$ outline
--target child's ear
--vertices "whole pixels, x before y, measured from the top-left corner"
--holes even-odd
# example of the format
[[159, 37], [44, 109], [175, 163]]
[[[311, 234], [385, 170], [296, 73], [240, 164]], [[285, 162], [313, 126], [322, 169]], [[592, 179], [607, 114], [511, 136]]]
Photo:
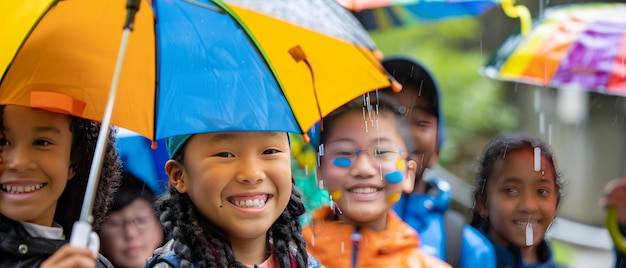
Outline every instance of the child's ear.
[[74, 166], [74, 164], [71, 164], [68, 170], [68, 181], [74, 178], [76, 174]]
[[180, 193], [185, 193], [187, 190], [187, 185], [186, 178], [183, 165], [179, 162], [175, 160], [168, 160], [165, 165], [165, 170], [168, 175], [170, 184]]
[[474, 198], [476, 211], [477, 211], [481, 218], [486, 219], [488, 216], [488, 211], [486, 202], [485, 197], [481, 195], [478, 193], [476, 193]]
[[415, 177], [417, 170], [417, 165], [416, 161], [408, 159], [406, 164], [405, 177], [403, 181], [403, 191], [408, 194], [413, 192], [414, 191], [415, 183]]

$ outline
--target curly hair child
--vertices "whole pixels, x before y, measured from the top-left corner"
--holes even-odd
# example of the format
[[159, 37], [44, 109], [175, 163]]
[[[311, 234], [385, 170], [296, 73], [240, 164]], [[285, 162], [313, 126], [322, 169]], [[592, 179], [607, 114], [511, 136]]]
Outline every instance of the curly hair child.
[[[82, 202], [85, 194], [91, 165], [101, 124], [97, 122], [55, 112], [14, 105], [0, 106], [0, 147], [2, 151], [2, 174], [0, 178], [0, 238], [4, 242], [0, 248], [3, 257], [0, 261], [0, 266], [17, 264], [30, 266], [61, 265], [67, 265], [76, 260], [65, 253], [76, 251], [88, 253], [87, 249], [70, 249], [55, 254], [65, 244], [70, 235], [73, 223], [79, 220]], [[113, 145], [114, 130], [109, 135], [92, 213], [94, 229], [97, 229], [109, 207], [115, 188], [119, 184], [120, 166], [117, 153]], [[104, 266], [108, 265], [108, 261], [102, 257], [97, 265]], [[54, 255], [58, 256], [48, 263], [43, 262]]]

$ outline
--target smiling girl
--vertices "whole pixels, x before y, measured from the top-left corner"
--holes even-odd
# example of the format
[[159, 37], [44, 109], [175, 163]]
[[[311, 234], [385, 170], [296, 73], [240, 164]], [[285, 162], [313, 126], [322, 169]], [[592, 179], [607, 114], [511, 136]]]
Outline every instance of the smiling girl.
[[300, 267], [313, 267], [317, 266], [307, 254], [298, 217], [304, 213], [304, 207], [299, 193], [293, 185], [289, 142], [287, 132], [217, 132], [173, 137], [168, 139], [168, 150], [172, 158], [165, 164], [170, 183], [168, 193], [157, 204], [168, 243], [155, 251], [153, 258], [149, 260], [148, 267]]
[[549, 147], [538, 139], [517, 134], [513, 134], [493, 138], [485, 148], [479, 163], [474, 196], [474, 203], [472, 225], [483, 232], [493, 242], [497, 255], [498, 267], [557, 267], [552, 258], [552, 254], [548, 244], [544, 238], [545, 233], [556, 216], [562, 193], [562, 183]]

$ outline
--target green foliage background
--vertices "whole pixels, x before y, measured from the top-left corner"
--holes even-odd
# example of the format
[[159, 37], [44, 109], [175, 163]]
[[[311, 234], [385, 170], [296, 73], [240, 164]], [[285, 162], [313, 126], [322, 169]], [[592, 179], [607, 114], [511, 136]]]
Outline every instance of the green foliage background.
[[483, 53], [480, 38], [482, 27], [476, 17], [466, 19], [457, 19], [398, 28], [378, 30], [369, 33], [385, 56], [405, 55], [413, 57], [427, 66], [435, 77], [442, 93], [442, 106], [447, 136], [440, 157], [441, 164], [463, 178], [468, 178], [470, 169], [485, 141], [497, 133], [514, 129], [519, 125], [518, 111], [507, 103], [507, 90], [501, 82], [480, 75], [480, 68], [488, 61], [489, 53]]

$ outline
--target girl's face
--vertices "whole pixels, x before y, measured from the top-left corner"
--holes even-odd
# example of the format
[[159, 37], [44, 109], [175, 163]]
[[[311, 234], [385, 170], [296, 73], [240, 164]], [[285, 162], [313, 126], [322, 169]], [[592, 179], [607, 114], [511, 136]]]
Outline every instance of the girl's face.
[[[415, 161], [405, 161], [407, 149], [401, 137], [394, 117], [390, 114], [381, 112], [378, 117], [377, 126], [368, 120], [364, 122], [363, 115], [359, 112], [352, 112], [341, 116], [328, 127], [329, 132], [324, 145], [324, 155], [320, 159], [320, 166], [318, 170], [318, 178], [332, 196], [341, 212], [339, 216], [341, 220], [348, 223], [364, 225], [375, 230], [384, 230], [388, 211], [403, 191], [408, 192], [412, 190], [416, 166]], [[393, 183], [385, 179], [385, 175], [391, 172], [399, 172], [400, 180]]]
[[288, 135], [282, 132], [223, 132], [219, 133], [207, 133], [194, 135], [189, 139], [185, 148], [183, 164], [171, 160], [165, 165], [172, 185], [181, 193], [187, 193], [198, 210], [210, 221], [225, 231], [231, 241], [259, 238], [265, 239], [265, 234], [285, 209], [290, 199], [292, 186], [290, 151]]
[[51, 226], [55, 212], [57, 201], [66, 187], [67, 181], [74, 177], [74, 172], [70, 167], [71, 162], [70, 157], [73, 135], [70, 130], [70, 117], [66, 115], [14, 105], [8, 105], [4, 108], [3, 119], [3, 127], [4, 136], [0, 141], [2, 161], [2, 173], [0, 177], [0, 211], [4, 216], [17, 221], [23, 221], [46, 226]]
[[134, 268], [145, 267], [146, 259], [152, 256], [153, 250], [160, 246], [163, 240], [163, 230], [161, 225], [155, 214], [151, 204], [147, 200], [137, 197], [134, 201], [117, 211], [111, 212], [106, 220], [102, 225], [100, 231], [101, 246], [102, 252], [116, 267], [121, 267]]
[[520, 248], [526, 247], [526, 229], [529, 222], [533, 227], [533, 245], [537, 245], [542, 240], [547, 229], [556, 216], [558, 193], [556, 189], [555, 171], [546, 157], [541, 156], [541, 165], [539, 171], [535, 171], [534, 156], [533, 149], [520, 149], [506, 154], [505, 158], [499, 158], [496, 163], [493, 174], [488, 180], [486, 187], [487, 202], [477, 202], [481, 217], [488, 217], [490, 225], [488, 230], [490, 237], [499, 244], [505, 246], [513, 245]]

